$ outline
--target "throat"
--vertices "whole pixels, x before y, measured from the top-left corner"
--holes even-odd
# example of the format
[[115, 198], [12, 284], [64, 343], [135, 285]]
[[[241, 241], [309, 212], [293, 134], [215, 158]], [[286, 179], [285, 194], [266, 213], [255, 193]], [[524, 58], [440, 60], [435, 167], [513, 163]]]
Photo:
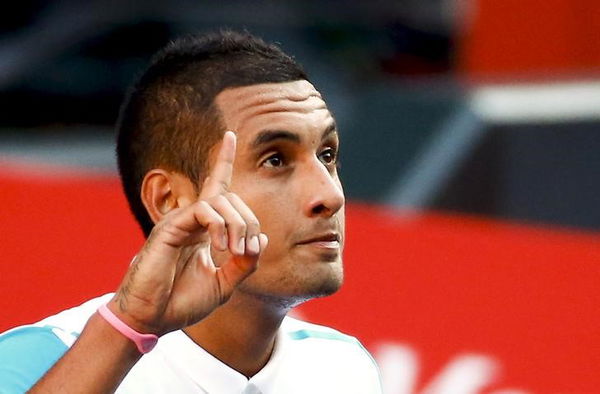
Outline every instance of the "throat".
[[228, 366], [249, 378], [259, 372], [269, 361], [273, 352], [278, 331], [285, 313], [272, 313], [273, 311], [260, 308], [239, 305], [240, 302], [232, 297], [229, 301], [211, 313], [208, 317], [196, 324], [188, 327], [183, 330], [197, 345]]

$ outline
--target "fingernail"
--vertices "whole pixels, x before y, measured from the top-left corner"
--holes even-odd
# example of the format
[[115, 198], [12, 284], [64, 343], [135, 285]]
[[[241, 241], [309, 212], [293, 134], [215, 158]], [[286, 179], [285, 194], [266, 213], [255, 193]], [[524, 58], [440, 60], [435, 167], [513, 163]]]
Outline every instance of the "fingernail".
[[265, 250], [268, 244], [268, 238], [266, 234], [262, 233], [261, 232], [259, 236], [260, 238], [260, 242], [261, 248], [263, 251]]
[[245, 253], [245, 237], [241, 237], [238, 243], [238, 252], [241, 256], [242, 255]]
[[256, 235], [251, 237], [250, 241], [248, 242], [247, 249], [248, 253], [254, 255], [258, 254], [260, 251], [260, 246], [258, 237]]

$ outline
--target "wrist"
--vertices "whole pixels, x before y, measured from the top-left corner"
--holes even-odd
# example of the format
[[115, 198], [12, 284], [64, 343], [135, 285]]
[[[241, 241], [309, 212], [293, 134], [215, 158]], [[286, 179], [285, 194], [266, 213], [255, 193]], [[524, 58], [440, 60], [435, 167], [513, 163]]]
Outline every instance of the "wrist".
[[125, 302], [124, 307], [116, 296], [106, 303], [106, 307], [120, 320], [128, 326], [140, 333], [147, 334], [154, 334], [160, 337], [164, 334], [157, 326], [148, 323], [144, 313], [134, 313], [134, 310], [140, 308], [138, 306], [131, 303]]
[[120, 318], [108, 308], [108, 304], [104, 304], [98, 309], [98, 313], [112, 328], [120, 333], [124, 337], [133, 343], [137, 348], [140, 353], [145, 354], [152, 350], [155, 346], [158, 340], [158, 336], [154, 334], [140, 332], [133, 328]]
[[[136, 361], [142, 356], [134, 342], [119, 332], [98, 313], [94, 313], [91, 317], [85, 330], [92, 331], [101, 339], [101, 343], [105, 344], [104, 350], [110, 349], [110, 353], [120, 354], [127, 358]], [[79, 342], [84, 334], [80, 335]]]

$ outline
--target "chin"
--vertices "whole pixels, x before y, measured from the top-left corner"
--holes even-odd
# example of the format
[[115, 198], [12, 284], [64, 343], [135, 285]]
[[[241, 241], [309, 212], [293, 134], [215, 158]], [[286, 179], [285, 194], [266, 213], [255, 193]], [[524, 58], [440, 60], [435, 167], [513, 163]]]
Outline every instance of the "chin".
[[311, 283], [299, 292], [306, 294], [305, 295], [310, 298], [322, 297], [331, 295], [335, 293], [341, 288], [343, 281], [343, 270], [335, 273], [322, 280]]
[[258, 277], [253, 277], [253, 275], [243, 282], [238, 288], [241, 292], [252, 295], [263, 300], [282, 306], [291, 308], [311, 299], [328, 296], [333, 294], [341, 288], [343, 281], [343, 270], [341, 262], [324, 265], [316, 270], [308, 270], [300, 272], [292, 272], [274, 277], [271, 280], [259, 283]]

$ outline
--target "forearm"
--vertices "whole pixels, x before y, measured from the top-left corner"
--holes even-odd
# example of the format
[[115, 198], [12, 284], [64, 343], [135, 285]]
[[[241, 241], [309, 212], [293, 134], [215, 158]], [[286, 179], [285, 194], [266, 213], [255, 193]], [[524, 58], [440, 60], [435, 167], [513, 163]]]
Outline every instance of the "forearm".
[[[199, 196], [183, 193], [180, 199], [170, 197], [167, 212], [161, 207], [151, 211], [156, 224], [143, 247], [132, 262], [117, 292], [117, 296], [109, 303], [112, 314], [108, 314], [108, 320], [115, 318], [129, 328], [124, 330], [120, 323], [114, 327], [97, 313], [93, 315], [73, 347], [56, 363], [32, 389], [32, 393], [100, 393], [113, 392], [142, 355], [134, 343], [125, 336], [129, 333], [160, 336], [198, 322], [227, 300], [238, 285], [257, 268], [259, 256], [268, 244], [268, 237], [260, 231], [260, 224], [252, 211], [239, 196], [229, 191], [236, 148], [236, 138], [234, 132], [225, 132], [215, 164]], [[147, 172], [146, 176], [150, 183], [156, 183], [148, 193], [158, 193], [156, 199], [147, 204], [155, 204], [163, 193], [161, 188], [179, 178], [175, 174], [158, 169]], [[213, 251], [223, 252], [220, 263], [215, 264], [212, 255]], [[183, 185], [191, 185], [187, 177]]]
[[31, 389], [30, 393], [109, 393], [114, 392], [120, 383], [141, 356], [134, 343], [116, 330], [95, 312], [90, 319], [78, 339], [71, 348]]

